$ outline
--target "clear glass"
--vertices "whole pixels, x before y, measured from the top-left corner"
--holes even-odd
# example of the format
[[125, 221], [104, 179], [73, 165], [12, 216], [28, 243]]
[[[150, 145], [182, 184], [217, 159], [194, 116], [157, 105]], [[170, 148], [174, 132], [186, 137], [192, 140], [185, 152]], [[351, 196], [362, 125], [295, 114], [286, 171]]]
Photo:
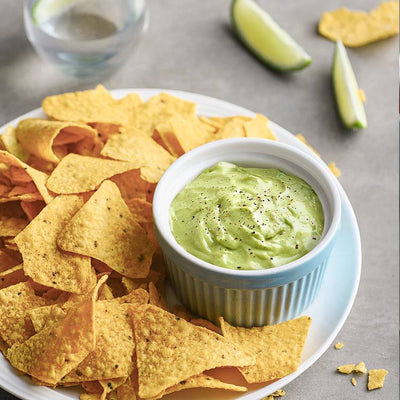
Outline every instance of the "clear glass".
[[24, 15], [25, 29], [28, 39], [41, 57], [68, 74], [79, 77], [93, 78], [110, 73], [123, 63], [130, 54], [139, 37], [148, 24], [148, 14], [145, 0], [24, 0]]

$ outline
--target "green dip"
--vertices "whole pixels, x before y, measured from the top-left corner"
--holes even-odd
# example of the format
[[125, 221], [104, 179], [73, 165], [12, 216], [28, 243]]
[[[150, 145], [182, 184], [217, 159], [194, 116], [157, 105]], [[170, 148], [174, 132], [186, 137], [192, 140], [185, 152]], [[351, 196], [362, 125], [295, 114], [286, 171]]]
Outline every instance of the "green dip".
[[324, 226], [324, 218], [322, 206], [316, 193], [304, 180], [276, 169], [243, 168], [227, 162], [222, 162], [204, 171], [175, 197], [170, 208], [170, 227], [177, 242], [187, 251], [197, 257], [212, 264], [231, 269], [256, 270], [281, 266], [299, 258], [313, 249], [320, 239]]

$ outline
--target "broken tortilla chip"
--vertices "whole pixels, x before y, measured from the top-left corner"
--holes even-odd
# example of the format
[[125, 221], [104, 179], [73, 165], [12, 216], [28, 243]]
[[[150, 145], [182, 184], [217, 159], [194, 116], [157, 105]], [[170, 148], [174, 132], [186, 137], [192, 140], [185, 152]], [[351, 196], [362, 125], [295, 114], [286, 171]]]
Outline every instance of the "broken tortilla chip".
[[103, 262], [112, 269], [124, 276], [135, 278], [144, 278], [148, 274], [154, 250], [154, 246], [149, 240], [146, 233], [135, 220], [122, 198], [117, 185], [110, 181], [105, 181], [96, 192], [75, 215], [58, 237], [58, 244], [63, 250], [95, 258]]
[[16, 136], [21, 146], [28, 152], [46, 161], [54, 163], [58, 163], [60, 160], [54, 152], [53, 147], [71, 143], [77, 142], [85, 138], [90, 138], [93, 143], [97, 137], [97, 131], [87, 125], [70, 122], [66, 122], [52, 121], [34, 118], [30, 118], [20, 121], [16, 129]]
[[246, 137], [250, 137], [261, 138], [272, 140], [276, 140], [276, 137], [270, 129], [268, 125], [269, 119], [264, 116], [260, 114], [257, 114], [256, 117], [244, 123], [244, 128]]
[[53, 192], [61, 194], [67, 194], [87, 192], [96, 189], [105, 180], [115, 175], [134, 169], [140, 168], [143, 164], [111, 160], [101, 159], [93, 157], [83, 156], [71, 153], [64, 157], [54, 170], [47, 181], [47, 187]]
[[96, 278], [90, 262], [90, 258], [80, 255], [66, 252], [58, 248], [56, 240], [60, 232], [64, 230], [68, 222], [84, 203], [81, 197], [76, 195], [66, 195], [57, 197], [41, 211], [39, 215], [14, 239], [23, 258], [23, 267], [26, 275], [30, 276], [35, 282], [51, 287], [69, 292], [83, 294], [87, 292], [94, 286]]
[[357, 47], [393, 36], [396, 36], [399, 32], [399, 1], [383, 2], [369, 13], [362, 11], [353, 11], [343, 7], [333, 11], [323, 13], [318, 28], [321, 35], [333, 41], [341, 40], [345, 46], [352, 47]]
[[136, 351], [138, 375], [138, 395], [143, 398], [148, 398], [156, 396], [164, 390], [206, 370], [221, 366], [243, 366], [253, 364], [254, 358], [239, 349], [221, 336], [204, 328], [198, 327], [155, 306], [148, 305], [140, 307], [138, 312], [132, 314], [136, 344]]
[[305, 316], [296, 319], [291, 320], [275, 325], [249, 328], [237, 327], [232, 327], [221, 317], [219, 318], [223, 335], [231, 342], [248, 353], [256, 355], [256, 361], [255, 365], [246, 367], [238, 368], [248, 383], [259, 383], [281, 378], [297, 370], [301, 360], [301, 356], [305, 343], [311, 322], [311, 317]]
[[25, 275], [21, 264], [13, 267], [2, 272], [0, 272], [0, 289], [2, 289], [28, 280], [28, 277], [26, 276]]
[[368, 390], [373, 390], [378, 389], [383, 387], [385, 379], [385, 377], [388, 373], [388, 371], [384, 369], [371, 369], [370, 371], [369, 369], [368, 382]]

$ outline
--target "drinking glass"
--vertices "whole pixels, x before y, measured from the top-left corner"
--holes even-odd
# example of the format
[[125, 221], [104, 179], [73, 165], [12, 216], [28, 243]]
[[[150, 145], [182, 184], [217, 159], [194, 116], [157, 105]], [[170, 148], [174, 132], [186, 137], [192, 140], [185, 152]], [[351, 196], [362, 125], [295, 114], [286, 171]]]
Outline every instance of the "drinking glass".
[[41, 57], [68, 74], [79, 77], [96, 77], [111, 72], [126, 60], [148, 23], [148, 14], [145, 0], [24, 0], [24, 17], [25, 29], [28, 39]]

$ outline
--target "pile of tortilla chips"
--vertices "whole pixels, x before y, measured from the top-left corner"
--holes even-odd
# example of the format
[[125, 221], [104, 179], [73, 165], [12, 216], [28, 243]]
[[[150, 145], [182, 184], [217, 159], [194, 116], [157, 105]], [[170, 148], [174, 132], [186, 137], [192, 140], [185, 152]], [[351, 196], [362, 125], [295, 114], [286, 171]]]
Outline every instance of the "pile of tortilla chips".
[[[80, 395], [82, 400], [110, 400], [157, 399], [172, 392], [199, 387], [245, 392], [253, 382], [264, 382], [282, 377], [297, 370], [311, 320], [304, 317], [278, 325], [252, 329], [236, 328], [221, 319], [222, 331], [210, 322], [192, 315], [180, 305], [169, 312], [164, 297], [165, 270], [160, 250], [153, 232], [151, 203], [156, 183], [174, 159], [189, 150], [206, 142], [229, 137], [258, 137], [275, 140], [265, 116], [216, 118], [196, 116], [196, 104], [162, 93], [144, 102], [134, 93], [116, 101], [103, 86], [92, 90], [49, 97], [43, 101], [43, 109], [49, 119], [25, 119], [1, 135], [0, 166], [0, 350], [18, 372], [30, 375], [35, 384], [49, 386], [80, 386], [86, 391]], [[225, 382], [211, 373], [226, 367], [236, 367], [244, 377], [240, 382]]]

